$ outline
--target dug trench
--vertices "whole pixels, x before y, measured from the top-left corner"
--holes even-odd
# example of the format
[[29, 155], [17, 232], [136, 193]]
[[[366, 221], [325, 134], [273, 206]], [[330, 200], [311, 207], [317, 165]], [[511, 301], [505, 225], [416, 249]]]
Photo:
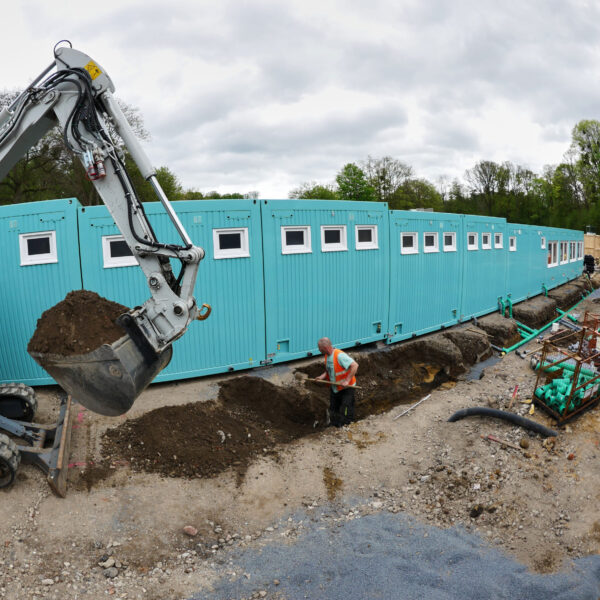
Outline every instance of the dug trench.
[[[158, 408], [107, 430], [102, 438], [102, 460], [81, 473], [79, 487], [89, 489], [111, 474], [110, 465], [127, 464], [135, 471], [155, 473], [168, 477], [195, 478], [210, 478], [232, 468], [240, 485], [247, 469], [256, 457], [268, 455], [277, 460], [281, 449], [293, 441], [306, 436], [319, 436], [326, 427], [328, 390], [307, 380], [323, 371], [322, 359], [295, 369], [294, 383], [287, 385], [277, 385], [260, 376], [268, 371], [253, 375], [245, 375], [221, 381], [217, 400]], [[360, 389], [356, 391], [356, 419], [361, 420], [368, 416], [388, 411], [396, 406], [414, 401], [440, 385], [450, 386], [476, 363], [489, 357], [492, 351], [485, 330], [470, 327], [435, 334], [399, 345], [348, 352], [360, 364], [358, 373]], [[511, 322], [505, 318], [508, 334], [512, 335]]]

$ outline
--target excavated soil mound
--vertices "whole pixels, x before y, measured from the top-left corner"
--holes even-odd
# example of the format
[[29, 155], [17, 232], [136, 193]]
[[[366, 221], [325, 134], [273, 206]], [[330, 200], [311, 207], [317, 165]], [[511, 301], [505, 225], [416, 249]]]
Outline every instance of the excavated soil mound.
[[37, 327], [28, 345], [28, 352], [59, 354], [65, 356], [84, 354], [90, 352], [106, 343], [111, 344], [126, 333], [114, 321], [129, 308], [108, 300], [91, 291], [79, 290], [68, 293], [65, 299], [43, 313], [37, 323]]
[[255, 456], [274, 453], [275, 444], [288, 442], [324, 427], [324, 403], [309, 393], [290, 388], [281, 388], [259, 378], [244, 376], [227, 381], [221, 385], [219, 401], [162, 407], [105, 432], [103, 443], [103, 459], [108, 462], [123, 460], [128, 461], [134, 470], [151, 472], [173, 477], [212, 477], [232, 467], [236, 469], [240, 477], [244, 474], [248, 465]]

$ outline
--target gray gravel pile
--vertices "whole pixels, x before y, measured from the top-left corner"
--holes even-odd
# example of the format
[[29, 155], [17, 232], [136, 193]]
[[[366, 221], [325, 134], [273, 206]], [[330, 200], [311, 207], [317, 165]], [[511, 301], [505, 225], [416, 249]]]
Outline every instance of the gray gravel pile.
[[313, 517], [305, 520], [303, 533], [292, 541], [274, 540], [260, 549], [252, 548], [234, 551], [228, 572], [209, 594], [205, 591], [189, 600], [271, 598], [292, 600], [308, 598], [325, 598], [329, 600], [404, 599], [451, 600], [515, 600], [597, 600], [600, 596], [600, 554], [579, 559], [566, 566], [567, 570], [548, 575], [533, 574], [513, 559], [484, 543], [481, 538], [458, 528], [442, 529], [422, 525], [406, 515], [380, 512], [343, 522], [328, 522]]

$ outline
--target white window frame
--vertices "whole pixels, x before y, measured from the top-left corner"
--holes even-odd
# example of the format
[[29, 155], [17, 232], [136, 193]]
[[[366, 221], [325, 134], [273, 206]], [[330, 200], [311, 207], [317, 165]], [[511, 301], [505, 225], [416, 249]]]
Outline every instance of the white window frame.
[[[483, 250], [490, 249], [492, 248], [492, 240], [491, 233], [487, 232], [483, 232], [481, 235], [481, 246]], [[483, 240], [485, 240], [485, 236], [488, 236], [488, 241], [487, 243]]]
[[509, 252], [513, 252], [517, 251], [517, 237], [515, 236], [509, 236]]
[[577, 259], [577, 243], [573, 241], [569, 243], [569, 256], [570, 262], [575, 262]]
[[[233, 228], [219, 228], [213, 229], [213, 255], [215, 260], [234, 258], [245, 258], [250, 257], [248, 229], [247, 227], [237, 227]], [[219, 244], [219, 234], [230, 234], [232, 233], [240, 233], [241, 248], [231, 249], [220, 249]]]
[[[20, 234], [19, 237], [20, 259], [20, 265], [23, 266], [58, 263], [56, 239], [56, 232], [53, 230]], [[26, 241], [38, 238], [49, 238], [50, 251], [47, 253], [30, 255], [28, 251], [28, 245]]]
[[[478, 244], [479, 237], [477, 232], [467, 232], [467, 249], [470, 251], [479, 249], [479, 245]], [[470, 236], [475, 236], [475, 240], [474, 244], [470, 244]]]
[[558, 245], [558, 241], [549, 241], [547, 245], [548, 247], [548, 258], [550, 258], [550, 262], [547, 263], [548, 268], [558, 266], [559, 262]]
[[[414, 254], [418, 254], [419, 250], [418, 249], [418, 234], [415, 232], [401, 232], [400, 237], [400, 246], [401, 254], [406, 255]], [[413, 247], [411, 248], [405, 249], [403, 245], [403, 241], [405, 237], [409, 237], [409, 236], [413, 238]]]
[[546, 239], [545, 237], [541, 237], [541, 249], [546, 249]]
[[[561, 265], [566, 264], [568, 263], [568, 259], [569, 243], [568, 241], [562, 240], [559, 244], [559, 264]], [[567, 250], [563, 253], [563, 247]], [[562, 259], [565, 254], [566, 258]]]
[[[346, 251], [348, 250], [347, 241], [347, 231], [345, 225], [322, 225], [320, 229], [321, 231], [321, 252], [331, 252]], [[325, 233], [328, 231], [340, 231], [340, 243], [325, 243]]]
[[[355, 246], [356, 250], [370, 250], [379, 248], [378, 243], [378, 225], [355, 225]], [[359, 231], [363, 231], [365, 230], [370, 230], [372, 233], [372, 238], [370, 242], [359, 242]]]
[[[439, 253], [439, 232], [423, 232], [423, 253]], [[426, 246], [425, 241], [426, 236], [430, 236], [430, 235], [434, 237], [434, 245], [431, 247]]]
[[494, 233], [494, 248], [497, 249], [502, 249], [503, 247], [503, 233], [499, 232], [495, 232], [497, 233]]
[[[311, 226], [281, 226], [281, 242], [282, 254], [295, 254], [312, 253], [311, 232]], [[286, 240], [286, 231], [302, 231], [304, 234], [304, 245], [287, 245]]]
[[584, 259], [583, 258], [584, 246], [584, 242], [580, 241], [578, 243], [577, 241], [578, 247], [578, 260]]
[[102, 236], [102, 237], [103, 268], [113, 268], [134, 266], [138, 266], [138, 262], [134, 256], [113, 257], [111, 254], [111, 242], [116, 241], [121, 241], [125, 242], [125, 239], [123, 235], [118, 234], [116, 235], [112, 235]]
[[[457, 252], [456, 237], [456, 232], [451, 232], [445, 231], [447, 232], [442, 232], [443, 250], [445, 252]], [[452, 245], [446, 245], [445, 241], [447, 236], [451, 236], [452, 240]]]

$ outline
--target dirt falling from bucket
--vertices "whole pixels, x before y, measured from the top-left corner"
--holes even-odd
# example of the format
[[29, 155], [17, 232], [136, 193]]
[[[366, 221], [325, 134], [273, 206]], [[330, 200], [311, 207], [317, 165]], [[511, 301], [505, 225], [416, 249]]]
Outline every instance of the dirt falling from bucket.
[[28, 352], [68, 356], [89, 353], [104, 344], [112, 344], [126, 333], [115, 323], [116, 319], [130, 309], [122, 305], [108, 300], [91, 291], [77, 290], [71, 292], [60, 302], [43, 313], [37, 323], [36, 329], [28, 345]]

